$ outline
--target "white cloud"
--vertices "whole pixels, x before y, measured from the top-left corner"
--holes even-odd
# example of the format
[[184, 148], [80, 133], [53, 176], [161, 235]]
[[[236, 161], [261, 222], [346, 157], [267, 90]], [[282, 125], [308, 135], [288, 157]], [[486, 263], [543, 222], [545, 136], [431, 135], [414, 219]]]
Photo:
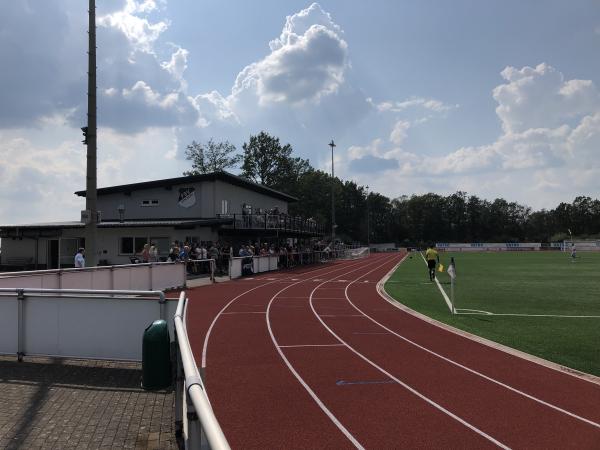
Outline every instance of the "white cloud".
[[[501, 120], [504, 132], [497, 140], [487, 145], [460, 148], [446, 155], [432, 156], [422, 153], [416, 154], [401, 148], [412, 123], [399, 121], [394, 124], [388, 142], [377, 138], [367, 147], [351, 147], [346, 151], [347, 162], [340, 156], [340, 169], [345, 176], [352, 176], [393, 196], [409, 192], [421, 193], [436, 190], [451, 192], [459, 189], [493, 198], [500, 196], [525, 202], [537, 208], [555, 206], [558, 201], [571, 201], [575, 192], [586, 194], [600, 191], [600, 107], [599, 94], [593, 82], [588, 80], [565, 80], [563, 74], [551, 66], [540, 64], [534, 68], [526, 67], [519, 69], [508, 67], [501, 72], [507, 82], [493, 89], [493, 97], [498, 103], [497, 114]], [[377, 105], [380, 112], [400, 111], [427, 103], [414, 99], [399, 103], [385, 102]], [[429, 102], [429, 108], [441, 110], [440, 104]], [[360, 162], [369, 162], [367, 171]], [[386, 164], [377, 158], [387, 159]], [[373, 179], [373, 173], [380, 175]]]
[[412, 97], [400, 102], [386, 101], [379, 103], [374, 103], [372, 99], [368, 100], [381, 112], [396, 112], [394, 113], [404, 112], [408, 110], [415, 110], [428, 111], [438, 113], [445, 113], [459, 107], [459, 104], [452, 105], [446, 104], [438, 100], [430, 98]]
[[103, 16], [97, 17], [97, 24], [100, 26], [112, 27], [120, 30], [127, 38], [132, 45], [134, 51], [137, 50], [150, 53], [154, 51], [153, 46], [155, 42], [160, 36], [167, 29], [169, 25], [167, 21], [160, 21], [152, 23], [146, 18], [138, 16], [141, 14], [147, 14], [157, 9], [156, 3], [152, 0], [148, 0], [140, 2], [133, 0], [128, 0], [122, 10], [115, 11]]
[[[0, 213], [3, 223], [41, 222], [45, 220], [56, 219], [56, 212], [61, 210], [64, 219], [73, 220], [73, 213], [82, 209], [72, 192], [81, 187], [80, 178], [85, 184], [85, 155], [81, 150], [81, 143], [77, 140], [65, 141], [55, 146], [37, 145], [13, 132], [0, 134], [1, 147], [0, 196]], [[66, 196], [65, 191], [70, 191], [71, 195]]]
[[407, 132], [410, 127], [410, 122], [400, 120], [396, 122], [390, 136], [390, 141], [396, 145], [400, 145], [405, 140], [407, 136]]
[[493, 91], [493, 97], [498, 103], [496, 111], [502, 123], [505, 133], [518, 132], [533, 128], [552, 128], [562, 125], [568, 120], [576, 120], [597, 110], [600, 106], [600, 94], [594, 84], [588, 80], [570, 80], [565, 82], [563, 74], [549, 65], [542, 63], [534, 68], [526, 67], [519, 69], [512, 67], [507, 67], [500, 73], [507, 83], [497, 86]]
[[332, 22], [330, 15], [322, 10], [318, 4], [313, 3], [310, 7], [288, 17], [280, 37], [270, 42], [271, 53], [261, 60], [246, 67], [239, 74], [232, 89], [232, 95], [235, 101], [244, 98], [248, 92], [257, 97], [258, 103], [263, 105], [273, 103], [301, 104], [312, 101], [318, 103], [322, 97], [336, 93], [344, 80], [344, 74], [348, 67], [348, 46], [341, 36], [341, 29]]
[[187, 84], [184, 79], [183, 74], [187, 67], [187, 63], [189, 52], [188, 50], [178, 47], [176, 51], [172, 54], [169, 62], [165, 62], [161, 63], [161, 66], [177, 79], [181, 82], [184, 87], [187, 87]]

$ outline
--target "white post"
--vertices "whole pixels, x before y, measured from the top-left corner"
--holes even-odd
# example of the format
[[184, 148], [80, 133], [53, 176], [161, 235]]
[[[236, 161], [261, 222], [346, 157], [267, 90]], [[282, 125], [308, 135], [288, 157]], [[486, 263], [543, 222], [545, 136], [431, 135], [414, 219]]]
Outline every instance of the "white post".
[[451, 277], [451, 300], [452, 314], [455, 314], [454, 299], [454, 277]]

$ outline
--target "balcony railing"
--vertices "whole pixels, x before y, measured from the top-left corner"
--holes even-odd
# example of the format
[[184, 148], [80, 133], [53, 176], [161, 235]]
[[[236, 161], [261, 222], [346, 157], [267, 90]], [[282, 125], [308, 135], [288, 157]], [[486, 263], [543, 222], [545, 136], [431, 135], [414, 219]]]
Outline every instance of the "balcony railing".
[[266, 230], [277, 230], [287, 232], [293, 232], [311, 234], [315, 235], [324, 234], [326, 228], [312, 219], [306, 219], [301, 217], [282, 214], [275, 215], [273, 214], [235, 214], [223, 215], [218, 216], [222, 218], [234, 219], [231, 225], [224, 225], [224, 228]]

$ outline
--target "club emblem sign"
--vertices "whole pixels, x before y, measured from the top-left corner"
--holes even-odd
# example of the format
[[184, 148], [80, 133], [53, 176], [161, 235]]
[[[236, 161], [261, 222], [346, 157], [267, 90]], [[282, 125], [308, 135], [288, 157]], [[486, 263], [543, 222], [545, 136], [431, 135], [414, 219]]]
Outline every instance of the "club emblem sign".
[[196, 203], [195, 188], [191, 187], [186, 188], [179, 188], [179, 199], [178, 204], [183, 207], [187, 208], [191, 207]]

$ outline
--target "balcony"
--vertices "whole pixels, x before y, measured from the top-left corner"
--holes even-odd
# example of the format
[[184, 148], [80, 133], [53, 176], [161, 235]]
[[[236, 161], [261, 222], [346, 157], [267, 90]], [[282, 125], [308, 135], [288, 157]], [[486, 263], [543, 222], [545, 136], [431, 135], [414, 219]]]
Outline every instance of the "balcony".
[[283, 234], [290, 234], [310, 236], [319, 236], [325, 234], [325, 227], [317, 222], [313, 219], [307, 219], [296, 216], [291, 216], [284, 214], [268, 214], [221, 214], [216, 217], [222, 219], [230, 219], [231, 223], [222, 225], [221, 230], [252, 231], [266, 231], [271, 233], [276, 232], [280, 232]]

